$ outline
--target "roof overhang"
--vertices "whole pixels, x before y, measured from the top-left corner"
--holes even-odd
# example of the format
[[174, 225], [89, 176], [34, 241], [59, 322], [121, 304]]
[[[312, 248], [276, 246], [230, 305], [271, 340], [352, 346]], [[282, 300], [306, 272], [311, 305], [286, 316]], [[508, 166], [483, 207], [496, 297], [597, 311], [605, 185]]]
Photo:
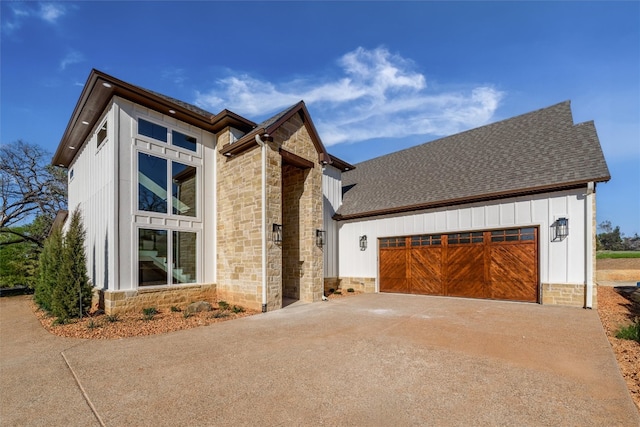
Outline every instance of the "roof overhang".
[[175, 118], [181, 121], [214, 133], [228, 126], [232, 126], [242, 130], [247, 131], [255, 127], [255, 123], [227, 110], [223, 111], [216, 115], [206, 114], [189, 109], [186, 105], [155, 93], [123, 81], [97, 70], [93, 69], [88, 78], [58, 147], [52, 161], [54, 165], [68, 167], [104, 112], [113, 97], [117, 96]]
[[355, 169], [357, 167], [333, 155], [330, 155], [331, 162], [330, 163], [332, 166], [338, 169], [343, 172], [344, 172]]
[[398, 214], [457, 205], [482, 202], [508, 198], [574, 189], [586, 187], [589, 182], [606, 182], [610, 180], [610, 176], [587, 181], [580, 181], [526, 189], [501, 192], [477, 196], [462, 198], [437, 201], [411, 205], [350, 214], [335, 214], [332, 218], [337, 221], [342, 221], [372, 217]]

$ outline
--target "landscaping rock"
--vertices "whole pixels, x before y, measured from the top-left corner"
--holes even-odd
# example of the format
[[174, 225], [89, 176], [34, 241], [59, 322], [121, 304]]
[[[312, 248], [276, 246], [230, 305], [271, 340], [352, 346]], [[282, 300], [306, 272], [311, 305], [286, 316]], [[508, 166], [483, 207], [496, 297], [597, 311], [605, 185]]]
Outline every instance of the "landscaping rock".
[[207, 311], [212, 311], [212, 305], [209, 303], [204, 301], [200, 301], [191, 304], [185, 309], [185, 313], [189, 314], [193, 314], [198, 312]]

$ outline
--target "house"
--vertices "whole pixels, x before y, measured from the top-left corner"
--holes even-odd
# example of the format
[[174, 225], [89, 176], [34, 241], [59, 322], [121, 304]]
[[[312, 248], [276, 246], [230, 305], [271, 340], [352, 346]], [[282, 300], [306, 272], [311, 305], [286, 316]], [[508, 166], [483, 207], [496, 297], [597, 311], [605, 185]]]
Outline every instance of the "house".
[[68, 168], [70, 210], [80, 205], [87, 233], [88, 273], [107, 314], [152, 306], [167, 307], [213, 296], [263, 312], [281, 308], [286, 300], [320, 301], [326, 288], [353, 288], [368, 292], [397, 292], [510, 300], [590, 307], [594, 306], [595, 185], [610, 178], [593, 123], [573, 124], [569, 101], [354, 165], [328, 154], [303, 101], [258, 124], [226, 109], [215, 115], [181, 101], [135, 86], [94, 69], [90, 74], [53, 159], [53, 164]]

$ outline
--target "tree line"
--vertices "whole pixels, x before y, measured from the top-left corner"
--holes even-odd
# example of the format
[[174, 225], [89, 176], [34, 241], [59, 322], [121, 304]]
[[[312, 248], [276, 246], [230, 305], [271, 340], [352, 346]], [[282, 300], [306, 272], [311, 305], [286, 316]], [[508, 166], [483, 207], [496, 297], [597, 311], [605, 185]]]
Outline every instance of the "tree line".
[[598, 226], [600, 232], [597, 236], [597, 250], [622, 251], [640, 251], [640, 237], [637, 233], [632, 237], [628, 237], [621, 233], [619, 225], [614, 227], [610, 221], [603, 221]]

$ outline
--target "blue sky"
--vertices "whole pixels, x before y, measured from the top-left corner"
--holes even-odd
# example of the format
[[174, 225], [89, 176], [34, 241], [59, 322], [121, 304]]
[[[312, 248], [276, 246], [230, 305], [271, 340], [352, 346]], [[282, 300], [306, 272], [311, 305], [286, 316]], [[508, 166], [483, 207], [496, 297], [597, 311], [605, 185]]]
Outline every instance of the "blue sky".
[[129, 82], [189, 102], [216, 113], [225, 107], [257, 122], [303, 98], [329, 152], [353, 163], [571, 99], [575, 122], [594, 120], [612, 176], [611, 182], [597, 186], [598, 222], [609, 220], [627, 235], [640, 234], [640, 2], [156, 2], [33, 2], [1, 1], [0, 6], [0, 100], [0, 140], [3, 144], [22, 139], [55, 150], [92, 67]]

